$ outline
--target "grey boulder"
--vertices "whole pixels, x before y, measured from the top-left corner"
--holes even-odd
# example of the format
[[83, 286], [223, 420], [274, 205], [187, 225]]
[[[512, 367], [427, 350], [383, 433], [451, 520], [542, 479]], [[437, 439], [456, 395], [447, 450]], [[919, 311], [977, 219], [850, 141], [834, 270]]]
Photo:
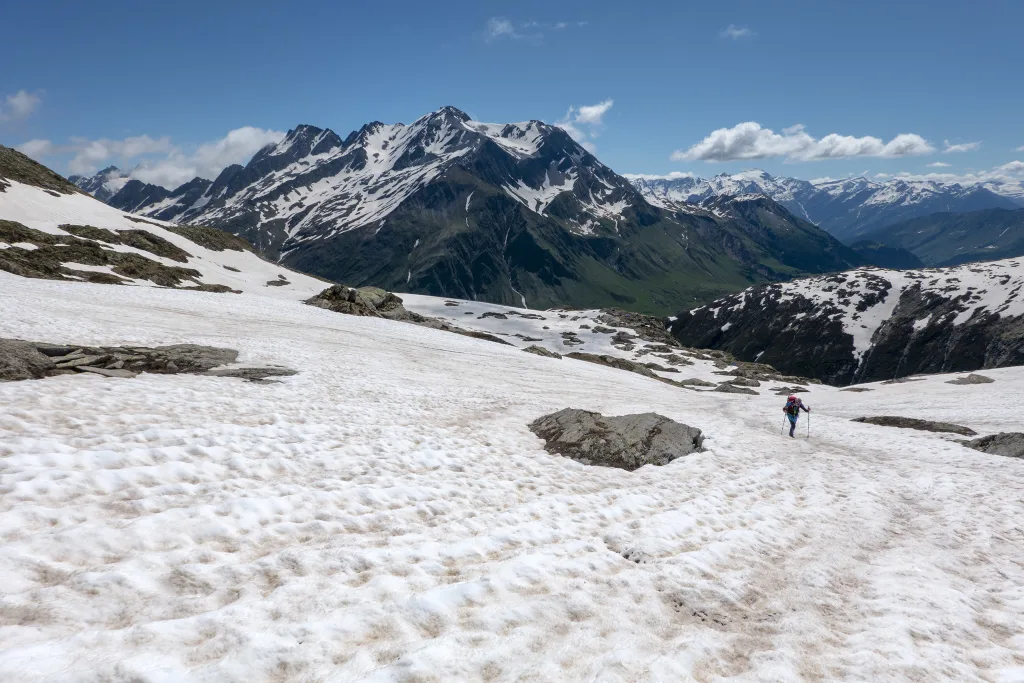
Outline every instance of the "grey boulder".
[[702, 450], [703, 436], [700, 429], [676, 422], [664, 416], [652, 413], [607, 417], [595, 412], [568, 408], [539, 418], [528, 425], [531, 431], [545, 441], [545, 449], [550, 453], [570, 458], [582, 464], [617, 468], [633, 471], [645, 465], [665, 465], [680, 457]]
[[0, 339], [0, 381], [4, 380], [11, 381], [42, 378], [54, 370], [55, 364], [51, 358], [38, 350], [34, 344], [24, 341], [8, 339]]
[[938, 422], [920, 419], [894, 416], [874, 416], [857, 418], [850, 421], [876, 425], [911, 429], [941, 433], [952, 433], [967, 436], [975, 436], [976, 432], [967, 427], [950, 423]]
[[960, 385], [968, 385], [994, 383], [995, 380], [986, 376], [972, 373], [964, 377], [960, 377], [946, 382], [947, 384]]
[[561, 354], [549, 350], [543, 347], [535, 345], [531, 345], [523, 349], [525, 352], [541, 356], [559, 359], [562, 358]]
[[1024, 433], [1018, 432], [1004, 432], [975, 439], [970, 441], [962, 442], [967, 447], [987, 453], [1018, 458], [1024, 458]]

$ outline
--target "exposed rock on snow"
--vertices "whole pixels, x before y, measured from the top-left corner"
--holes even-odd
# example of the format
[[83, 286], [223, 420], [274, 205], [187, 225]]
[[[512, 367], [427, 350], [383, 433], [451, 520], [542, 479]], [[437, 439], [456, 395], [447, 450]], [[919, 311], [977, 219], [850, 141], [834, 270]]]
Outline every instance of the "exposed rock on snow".
[[0, 380], [13, 380], [38, 379], [49, 376], [84, 372], [118, 378], [131, 378], [142, 372], [161, 374], [206, 374], [223, 377], [233, 377], [262, 382], [266, 377], [295, 375], [297, 371], [281, 367], [224, 367], [235, 363], [239, 354], [236, 350], [191, 344], [181, 344], [158, 347], [95, 347], [51, 344], [7, 339], [0, 339]]
[[649, 377], [658, 378], [650, 368], [645, 365], [610, 355], [583, 353], [585, 352], [573, 352], [566, 355], [566, 357], [607, 366], [640, 374]]
[[561, 359], [562, 355], [558, 353], [536, 345], [532, 345], [523, 349], [523, 351], [537, 355], [547, 357]]
[[41, 378], [45, 376], [55, 368], [55, 364], [48, 356], [37, 350], [36, 346], [28, 342], [18, 340], [0, 339], [0, 380], [12, 381]]
[[632, 471], [649, 464], [665, 465], [680, 457], [700, 451], [703, 441], [701, 430], [676, 422], [658, 414], [652, 413], [607, 417], [595, 412], [568, 408], [537, 419], [528, 426], [536, 435], [545, 440], [548, 452], [568, 457], [584, 464], [618, 468]]
[[753, 395], [760, 395], [756, 391], [741, 386], [737, 386], [731, 383], [722, 383], [715, 388], [714, 391], [722, 393], [742, 394]]
[[851, 421], [882, 426], [904, 428], [943, 433], [953, 433], [968, 436], [976, 435], [975, 431], [967, 427], [950, 423], [894, 416], [873, 416], [852, 419]]
[[1004, 432], [964, 442], [965, 446], [987, 453], [1018, 458], [1024, 458], [1024, 433], [1018, 432]]
[[310, 305], [349, 315], [377, 317], [420, 325], [470, 337], [507, 345], [511, 343], [496, 336], [485, 332], [464, 329], [454, 325], [443, 319], [424, 316], [406, 309], [403, 300], [393, 293], [374, 287], [351, 288], [344, 285], [334, 285], [304, 302]]
[[961, 385], [968, 385], [992, 383], [996, 380], [983, 375], [971, 373], [965, 377], [962, 377], [947, 381], [946, 384]]
[[382, 317], [394, 320], [417, 322], [424, 322], [427, 318], [405, 310], [402, 299], [392, 293], [375, 287], [353, 288], [342, 285], [334, 285], [306, 301], [308, 304], [336, 312], [350, 315]]

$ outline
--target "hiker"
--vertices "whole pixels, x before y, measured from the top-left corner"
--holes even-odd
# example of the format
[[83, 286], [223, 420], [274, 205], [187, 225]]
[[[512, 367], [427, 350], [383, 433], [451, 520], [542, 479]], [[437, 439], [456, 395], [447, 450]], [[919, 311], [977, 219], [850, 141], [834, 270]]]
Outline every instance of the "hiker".
[[790, 427], [789, 436], [795, 438], [794, 433], [801, 408], [809, 414], [810, 408], [804, 405], [801, 399], [792, 395], [787, 399], [787, 403], [783, 409], [790, 423]]

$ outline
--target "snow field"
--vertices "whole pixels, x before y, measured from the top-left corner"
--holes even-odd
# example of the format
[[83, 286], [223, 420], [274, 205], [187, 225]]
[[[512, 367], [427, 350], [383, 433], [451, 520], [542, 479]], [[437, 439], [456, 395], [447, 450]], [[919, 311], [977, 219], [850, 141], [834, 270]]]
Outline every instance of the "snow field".
[[[56, 197], [41, 188], [9, 180], [10, 185], [0, 196], [0, 219], [16, 221], [27, 227], [51, 234], [68, 234], [58, 227], [63, 224], [88, 225], [114, 231], [130, 229], [145, 230], [183, 249], [192, 256], [185, 264], [133, 247], [118, 244], [104, 245], [111, 250], [138, 254], [163, 265], [193, 268], [202, 273], [201, 281], [206, 284], [224, 284], [234, 289], [266, 296], [299, 299], [308, 298], [330, 286], [323, 281], [279, 266], [248, 252], [228, 250], [218, 251], [209, 250], [178, 234], [160, 227], [169, 224], [151, 219], [139, 223], [129, 219], [131, 215], [113, 208], [85, 194], [60, 195]], [[110, 273], [108, 267], [84, 266], [80, 264], [68, 264], [76, 269]], [[276, 280], [283, 275], [291, 284], [279, 287], [267, 287], [267, 281]], [[150, 281], [133, 281], [133, 286], [155, 286]], [[35, 249], [35, 245], [12, 245]]]
[[[954, 387], [939, 378], [882, 386], [863, 394], [814, 387], [811, 440], [782, 438], [781, 398], [691, 392], [590, 363], [537, 357], [506, 346], [391, 321], [344, 316], [279, 298], [27, 280], [0, 273], [0, 335], [59, 342], [139, 344], [204, 343], [238, 348], [244, 362], [282, 364], [302, 371], [277, 385], [255, 385], [228, 378], [142, 375], [130, 380], [69, 376], [0, 385], [0, 681], [183, 681], [774, 680], [1024, 680], [1023, 598], [1020, 546], [1024, 473], [1018, 460], [977, 453], [937, 435], [847, 422], [850, 416], [889, 413], [956, 421], [984, 432], [1019, 427], [1024, 370], [987, 371], [996, 384]], [[547, 453], [525, 425], [537, 416], [569, 405], [615, 414], [652, 410], [705, 430], [708, 449], [664, 467], [628, 472], [588, 467]]]

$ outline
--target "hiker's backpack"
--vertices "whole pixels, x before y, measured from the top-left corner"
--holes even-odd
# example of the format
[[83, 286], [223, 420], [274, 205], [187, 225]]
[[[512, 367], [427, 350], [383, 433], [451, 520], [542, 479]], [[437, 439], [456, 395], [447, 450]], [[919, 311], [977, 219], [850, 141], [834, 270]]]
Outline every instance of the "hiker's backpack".
[[787, 400], [787, 402], [784, 409], [786, 413], [791, 415], [795, 414], [799, 414], [799, 399], [794, 396], [790, 396]]

